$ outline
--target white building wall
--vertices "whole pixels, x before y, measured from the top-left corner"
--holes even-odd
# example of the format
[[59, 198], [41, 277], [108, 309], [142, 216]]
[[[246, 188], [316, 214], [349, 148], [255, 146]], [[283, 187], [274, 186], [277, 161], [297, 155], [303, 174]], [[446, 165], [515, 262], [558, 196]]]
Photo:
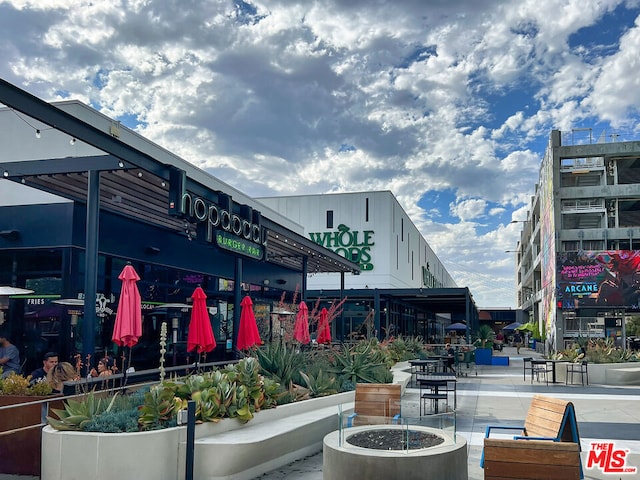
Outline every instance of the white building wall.
[[[457, 287], [453, 279], [390, 191], [367, 192], [260, 198], [258, 200], [304, 227], [305, 235], [315, 241], [320, 237], [321, 242], [333, 242], [328, 247], [344, 256], [348, 254], [347, 249], [333, 243], [339, 232], [339, 226], [344, 225], [343, 239], [356, 239], [359, 246], [353, 246], [353, 253], [361, 255], [362, 272], [359, 276], [345, 275], [345, 289], [377, 288], [382, 289], [427, 287], [431, 285], [423, 280], [423, 267], [433, 275], [436, 287]], [[339, 282], [339, 274], [315, 274], [309, 271], [308, 289], [335, 289]], [[333, 228], [327, 228], [327, 212], [333, 212]], [[370, 262], [363, 262], [368, 254]], [[366, 263], [370, 264], [372, 268], [367, 267]]]

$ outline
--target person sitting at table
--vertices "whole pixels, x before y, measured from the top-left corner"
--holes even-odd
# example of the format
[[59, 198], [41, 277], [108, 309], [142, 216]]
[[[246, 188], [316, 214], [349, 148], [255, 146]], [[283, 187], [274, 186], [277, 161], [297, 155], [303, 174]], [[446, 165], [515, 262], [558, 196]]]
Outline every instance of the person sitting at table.
[[51, 368], [47, 374], [46, 381], [51, 385], [53, 390], [52, 393], [62, 393], [63, 389], [63, 385], [65, 381], [74, 380], [78, 380], [80, 377], [72, 365], [67, 362], [61, 362], [56, 364], [53, 368]]
[[99, 361], [97, 367], [97, 371], [94, 367], [90, 372], [91, 377], [103, 377], [112, 375], [116, 371], [116, 367], [114, 365], [114, 361], [110, 357], [106, 356]]
[[452, 347], [450, 343], [446, 343], [445, 348], [447, 357], [446, 360], [446, 364], [447, 368], [455, 374], [456, 374], [455, 367], [454, 369], [455, 359], [455, 351], [453, 347]]

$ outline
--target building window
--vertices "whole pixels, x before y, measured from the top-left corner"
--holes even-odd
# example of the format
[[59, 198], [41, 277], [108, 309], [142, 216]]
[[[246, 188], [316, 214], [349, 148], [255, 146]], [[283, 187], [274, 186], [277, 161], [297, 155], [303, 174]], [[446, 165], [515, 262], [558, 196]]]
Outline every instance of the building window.
[[582, 249], [591, 251], [602, 250], [604, 249], [604, 241], [600, 240], [583, 240], [583, 244]]
[[404, 241], [404, 218], [401, 218], [401, 241]]
[[579, 242], [577, 241], [564, 241], [563, 244], [563, 251], [568, 252], [573, 251], [577, 251], [580, 249]]
[[369, 198], [366, 198], [365, 201], [365, 222], [369, 222]]
[[333, 216], [333, 212], [332, 210], [328, 210], [327, 212], [326, 210], [326, 228], [331, 229], [329, 228], [333, 228], [333, 222], [334, 224]]

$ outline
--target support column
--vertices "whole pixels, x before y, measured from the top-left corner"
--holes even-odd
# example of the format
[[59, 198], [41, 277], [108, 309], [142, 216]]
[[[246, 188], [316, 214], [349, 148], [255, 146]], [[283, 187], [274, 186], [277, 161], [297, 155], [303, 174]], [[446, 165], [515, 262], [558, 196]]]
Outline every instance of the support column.
[[381, 310], [380, 294], [378, 289], [375, 289], [374, 292], [374, 328], [376, 332], [376, 336], [379, 340], [382, 339], [381, 334], [380, 310]]
[[242, 295], [243, 269], [243, 262], [241, 257], [236, 257], [235, 261], [234, 278], [234, 299], [233, 322], [233, 349], [236, 349], [240, 319]]
[[304, 256], [306, 257], [303, 257], [302, 266], [302, 277], [301, 282], [302, 280], [301, 291], [301, 300], [306, 302], [307, 298], [307, 285], [308, 263], [308, 257]]
[[99, 201], [100, 183], [100, 171], [88, 171], [86, 218], [85, 272], [84, 287], [83, 345], [82, 359], [85, 363], [89, 355], [94, 356], [95, 352], [95, 335], [97, 318], [96, 307], [98, 264], [99, 224], [100, 205]]

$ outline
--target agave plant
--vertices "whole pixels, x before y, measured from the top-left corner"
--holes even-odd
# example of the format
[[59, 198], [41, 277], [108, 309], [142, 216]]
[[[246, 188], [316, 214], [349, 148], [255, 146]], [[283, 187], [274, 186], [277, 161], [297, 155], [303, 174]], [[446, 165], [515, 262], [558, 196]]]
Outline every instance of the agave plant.
[[330, 373], [333, 373], [341, 377], [343, 381], [347, 381], [354, 385], [359, 382], [364, 383], [388, 383], [392, 377], [385, 360], [384, 354], [379, 350], [374, 350], [373, 346], [371, 342], [362, 342], [351, 348], [344, 345], [341, 352], [335, 352], [334, 364], [330, 369]]
[[330, 395], [337, 393], [337, 382], [335, 376], [319, 370], [317, 375], [301, 373], [310, 397], [318, 397]]
[[269, 344], [262, 348], [256, 350], [256, 357], [264, 373], [280, 384], [285, 390], [292, 384], [302, 384], [302, 379], [299, 372], [305, 368], [306, 362], [304, 355], [298, 352], [294, 348], [276, 342]]
[[96, 416], [110, 411], [118, 394], [113, 395], [108, 403], [105, 398], [97, 397], [94, 392], [91, 392], [81, 401], [70, 399], [64, 403], [64, 409], [56, 409], [52, 408], [51, 410], [59, 419], [47, 416], [47, 420], [50, 426], [57, 430], [70, 431], [79, 431]]

